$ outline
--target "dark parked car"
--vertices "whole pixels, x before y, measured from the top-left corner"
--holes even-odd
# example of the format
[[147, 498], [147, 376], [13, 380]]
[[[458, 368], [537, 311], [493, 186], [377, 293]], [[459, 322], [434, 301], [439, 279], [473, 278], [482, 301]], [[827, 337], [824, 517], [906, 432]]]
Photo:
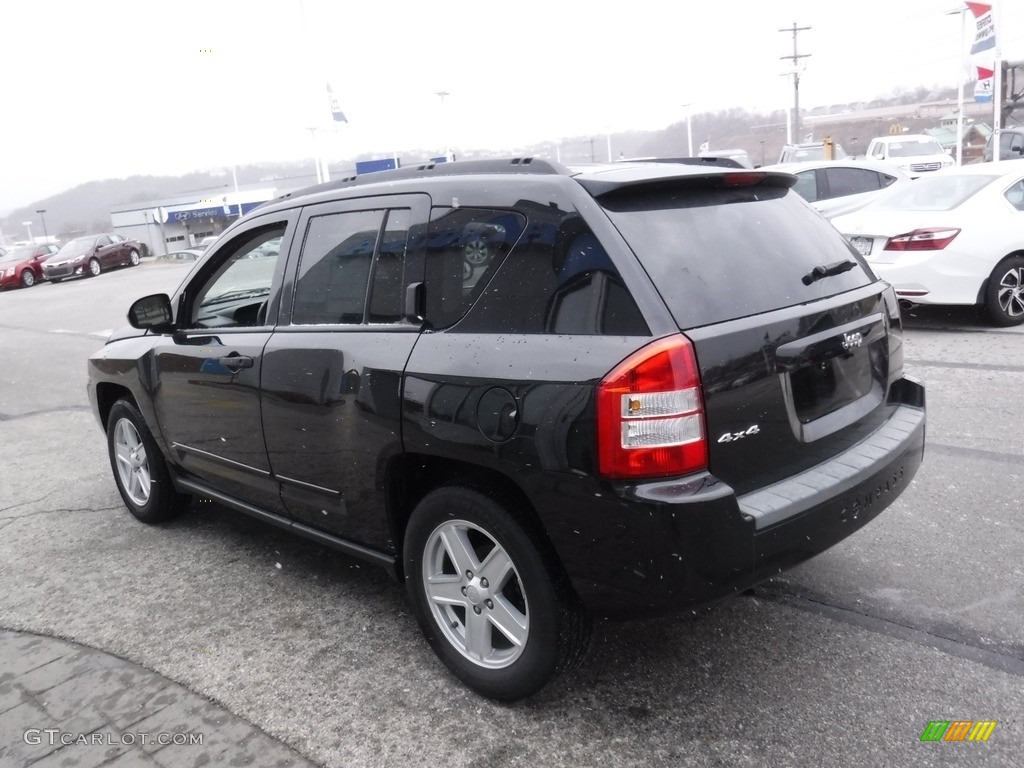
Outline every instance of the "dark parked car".
[[[1024, 158], [1024, 127], [1009, 127], [1001, 129], [999, 134], [1000, 160], [1015, 160]], [[995, 133], [987, 139], [983, 152], [983, 162], [991, 162], [993, 158], [993, 146]]]
[[[903, 374], [902, 328], [896, 295], [826, 221], [791, 191], [792, 175], [672, 164], [621, 163], [573, 170], [535, 159], [426, 165], [326, 184], [269, 203], [232, 225], [174, 293], [140, 298], [128, 312], [132, 328], [116, 334], [89, 361], [89, 397], [105, 433], [115, 482], [130, 512], [148, 524], [166, 520], [186, 509], [190, 496], [209, 499], [383, 567], [405, 581], [411, 605], [431, 646], [454, 674], [485, 696], [509, 700], [529, 695], [582, 656], [592, 616], [632, 617], [688, 610], [747, 588], [832, 546], [870, 521], [904, 491], [922, 461], [925, 424], [924, 389]], [[489, 234], [487, 263], [466, 271], [466, 244], [483, 230]], [[246, 258], [279, 237], [278, 255]]]
[[18, 246], [0, 256], [0, 288], [18, 287], [31, 287], [41, 280], [43, 265], [47, 258], [59, 250], [57, 246], [52, 244]]
[[58, 253], [48, 259], [43, 268], [44, 277], [52, 282], [60, 282], [67, 278], [79, 276], [97, 276], [104, 270], [120, 266], [135, 266], [140, 263], [143, 247], [138, 241], [127, 239], [116, 233], [109, 233], [81, 237], [70, 241], [61, 248]]

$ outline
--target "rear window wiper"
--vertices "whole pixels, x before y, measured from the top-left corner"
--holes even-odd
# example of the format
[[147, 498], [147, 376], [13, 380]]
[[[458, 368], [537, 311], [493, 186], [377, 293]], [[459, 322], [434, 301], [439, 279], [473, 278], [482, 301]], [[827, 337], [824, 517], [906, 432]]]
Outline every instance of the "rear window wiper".
[[849, 260], [844, 260], [832, 264], [814, 267], [808, 274], [803, 276], [802, 281], [805, 285], [810, 285], [818, 280], [828, 277], [844, 273], [858, 266], [856, 262]]

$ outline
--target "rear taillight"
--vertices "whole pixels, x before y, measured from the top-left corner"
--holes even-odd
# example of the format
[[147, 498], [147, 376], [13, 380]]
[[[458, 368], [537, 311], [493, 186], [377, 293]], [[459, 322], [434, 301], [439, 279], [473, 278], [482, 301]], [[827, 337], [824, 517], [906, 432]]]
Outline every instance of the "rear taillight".
[[898, 251], [942, 250], [958, 235], [961, 230], [956, 228], [925, 228], [891, 237], [883, 250]]
[[707, 465], [707, 446], [700, 378], [693, 347], [686, 337], [677, 335], [654, 342], [640, 349], [620, 364], [602, 380], [597, 393], [598, 464], [601, 475], [615, 479], [635, 479], [681, 475], [705, 469]]

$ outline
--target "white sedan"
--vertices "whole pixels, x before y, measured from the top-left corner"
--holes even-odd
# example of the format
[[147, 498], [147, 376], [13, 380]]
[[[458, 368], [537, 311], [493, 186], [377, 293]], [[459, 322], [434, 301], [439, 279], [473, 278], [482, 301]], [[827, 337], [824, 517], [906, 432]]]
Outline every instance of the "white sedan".
[[840, 160], [821, 160], [787, 163], [770, 166], [762, 169], [792, 173], [798, 180], [792, 189], [828, 219], [861, 209], [893, 187], [912, 182], [911, 177], [892, 165], [848, 158]]
[[899, 298], [912, 303], [946, 305], [979, 305], [994, 325], [1007, 326], [1024, 323], [1024, 163], [987, 163], [938, 171], [891, 192], [857, 212], [832, 219], [834, 225], [868, 261], [877, 275], [893, 285]]

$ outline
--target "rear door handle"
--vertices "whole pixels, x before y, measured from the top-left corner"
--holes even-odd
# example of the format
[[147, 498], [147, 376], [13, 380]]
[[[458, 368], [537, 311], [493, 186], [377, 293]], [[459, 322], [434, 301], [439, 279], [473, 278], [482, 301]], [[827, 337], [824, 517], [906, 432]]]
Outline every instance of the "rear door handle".
[[251, 368], [253, 367], [254, 362], [252, 357], [240, 355], [236, 352], [229, 355], [219, 358], [219, 362], [226, 367], [234, 371]]

